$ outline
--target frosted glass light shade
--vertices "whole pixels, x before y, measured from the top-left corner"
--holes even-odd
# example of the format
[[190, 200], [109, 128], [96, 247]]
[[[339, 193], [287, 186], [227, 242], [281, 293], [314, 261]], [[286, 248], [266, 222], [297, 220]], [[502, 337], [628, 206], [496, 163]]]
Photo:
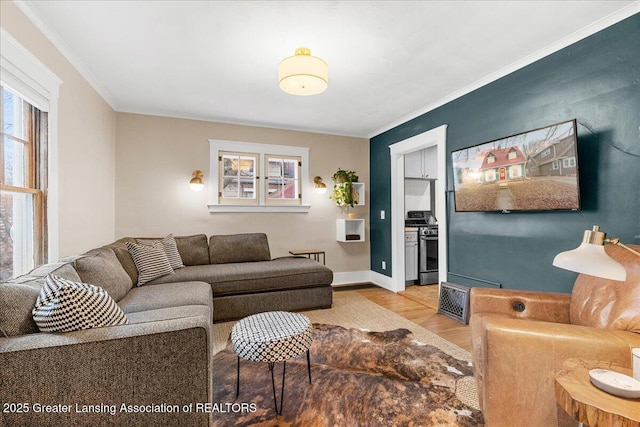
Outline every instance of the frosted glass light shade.
[[306, 48], [298, 48], [295, 52], [294, 56], [288, 57], [282, 60], [279, 65], [279, 86], [284, 92], [295, 95], [307, 96], [322, 93], [328, 86], [328, 66], [326, 62], [320, 58], [311, 55], [310, 50]]
[[195, 192], [201, 191], [204, 187], [204, 184], [202, 183], [190, 183], [190, 189]]
[[626, 280], [626, 270], [622, 265], [607, 255], [603, 245], [583, 242], [578, 248], [560, 253], [556, 255], [553, 261], [553, 265], [557, 267], [580, 273], [612, 280], [622, 281]]

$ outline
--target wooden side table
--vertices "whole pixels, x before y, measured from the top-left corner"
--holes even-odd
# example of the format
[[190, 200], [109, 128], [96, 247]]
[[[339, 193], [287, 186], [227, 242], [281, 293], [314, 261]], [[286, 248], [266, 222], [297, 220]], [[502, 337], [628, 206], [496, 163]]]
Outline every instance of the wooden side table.
[[571, 416], [582, 424], [591, 427], [640, 427], [640, 399], [629, 399], [618, 397], [600, 390], [591, 383], [589, 376], [589, 370], [598, 368], [611, 370], [631, 376], [631, 370], [609, 362], [589, 361], [578, 359], [568, 359], [563, 364], [563, 370], [555, 376], [555, 394], [557, 403]]
[[297, 250], [290, 250], [289, 253], [295, 256], [305, 255], [309, 258], [314, 260], [320, 263], [320, 255], [322, 255], [322, 259], [323, 265], [326, 265], [325, 251], [320, 250], [316, 249], [301, 249]]

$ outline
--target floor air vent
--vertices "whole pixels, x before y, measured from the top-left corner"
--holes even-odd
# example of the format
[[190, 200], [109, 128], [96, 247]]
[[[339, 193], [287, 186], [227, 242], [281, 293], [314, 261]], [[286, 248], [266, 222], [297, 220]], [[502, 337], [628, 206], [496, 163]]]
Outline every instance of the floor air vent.
[[460, 285], [445, 282], [441, 282], [439, 290], [439, 296], [438, 313], [445, 315], [466, 324], [468, 323], [469, 297], [470, 288]]

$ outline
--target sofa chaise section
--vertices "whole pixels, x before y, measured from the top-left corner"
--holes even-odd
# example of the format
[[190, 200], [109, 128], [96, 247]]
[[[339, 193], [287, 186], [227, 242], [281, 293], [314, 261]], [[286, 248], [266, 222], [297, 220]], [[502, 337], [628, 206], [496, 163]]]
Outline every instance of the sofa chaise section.
[[[167, 274], [148, 282], [140, 288], [134, 288], [133, 292], [158, 285], [178, 284], [185, 282], [206, 282], [211, 286], [214, 304], [213, 321], [223, 321], [237, 319], [253, 314], [266, 311], [279, 310], [291, 311], [331, 307], [333, 272], [324, 265], [304, 257], [286, 257], [271, 259], [267, 236], [263, 233], [247, 233], [241, 234], [211, 236], [208, 241], [205, 235], [185, 236], [176, 236], [175, 241], [185, 266], [174, 270], [173, 274]], [[134, 242], [158, 238], [126, 237], [108, 245], [114, 252], [133, 282], [137, 283], [137, 273], [134, 264], [125, 247], [126, 242]], [[125, 305], [129, 304], [128, 295], [123, 301]]]

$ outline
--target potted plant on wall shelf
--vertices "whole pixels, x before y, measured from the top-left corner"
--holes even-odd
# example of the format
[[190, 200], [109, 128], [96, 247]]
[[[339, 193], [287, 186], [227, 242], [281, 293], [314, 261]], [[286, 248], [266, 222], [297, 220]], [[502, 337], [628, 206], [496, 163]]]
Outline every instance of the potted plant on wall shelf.
[[349, 171], [339, 168], [332, 176], [334, 183], [333, 189], [331, 194], [329, 197], [335, 201], [337, 206], [348, 212], [348, 209], [353, 207], [359, 203], [359, 195], [353, 185], [354, 182], [358, 182], [358, 177], [354, 171]]

